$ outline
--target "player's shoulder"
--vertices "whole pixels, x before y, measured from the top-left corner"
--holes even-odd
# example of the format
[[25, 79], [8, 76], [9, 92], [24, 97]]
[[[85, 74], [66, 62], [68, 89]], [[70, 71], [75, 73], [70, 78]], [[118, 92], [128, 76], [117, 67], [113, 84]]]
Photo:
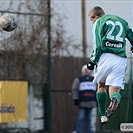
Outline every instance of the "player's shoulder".
[[110, 19], [114, 20], [125, 21], [125, 22], [127, 21], [123, 18], [117, 15], [107, 14], [103, 16], [102, 15], [101, 20], [107, 20], [109, 19], [112, 20]]
[[119, 16], [110, 14], [107, 14], [103, 16], [99, 19], [99, 23], [103, 23], [102, 24], [106, 23], [106, 21], [110, 20], [114, 22], [117, 21], [121, 22], [122, 23], [127, 25], [128, 23], [125, 19]]

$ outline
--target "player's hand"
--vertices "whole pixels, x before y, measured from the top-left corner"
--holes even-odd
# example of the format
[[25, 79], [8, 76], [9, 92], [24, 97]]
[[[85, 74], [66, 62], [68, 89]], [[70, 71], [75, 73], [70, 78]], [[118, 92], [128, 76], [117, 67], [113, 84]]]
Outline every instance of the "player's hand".
[[95, 65], [95, 64], [90, 61], [87, 65], [87, 67], [89, 70], [93, 70]]
[[73, 100], [75, 105], [79, 105], [79, 100], [77, 99], [75, 99]]

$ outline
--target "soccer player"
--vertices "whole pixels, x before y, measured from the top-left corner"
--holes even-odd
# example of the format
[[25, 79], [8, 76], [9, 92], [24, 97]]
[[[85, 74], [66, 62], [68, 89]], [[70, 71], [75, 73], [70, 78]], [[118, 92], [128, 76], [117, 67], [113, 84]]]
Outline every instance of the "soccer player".
[[[93, 49], [92, 53], [90, 57], [90, 61], [87, 65], [88, 69], [92, 70], [95, 68], [94, 74], [94, 78], [93, 82], [98, 83], [98, 89], [96, 95], [99, 110], [101, 118], [100, 119], [102, 124], [104, 124], [108, 122], [109, 118], [115, 111], [119, 104], [121, 99], [120, 90], [120, 89], [124, 89], [124, 83], [125, 73], [127, 66], [126, 44], [126, 38], [128, 39], [132, 46], [131, 45], [131, 50], [133, 50], [133, 33], [127, 22], [122, 18], [118, 16], [109, 14], [105, 14], [104, 10], [101, 7], [97, 6], [91, 9], [88, 15], [93, 24], [92, 33], [93, 31]], [[111, 100], [109, 106], [106, 110], [106, 100], [107, 94], [106, 89], [107, 85], [109, 88], [109, 95]]]

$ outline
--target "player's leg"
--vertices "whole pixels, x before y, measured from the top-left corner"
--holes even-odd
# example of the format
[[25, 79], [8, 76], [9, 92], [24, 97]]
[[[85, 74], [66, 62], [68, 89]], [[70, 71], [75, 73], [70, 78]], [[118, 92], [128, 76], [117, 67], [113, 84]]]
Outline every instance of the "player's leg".
[[104, 83], [99, 83], [98, 85], [98, 89], [96, 95], [97, 100], [98, 104], [98, 108], [100, 113], [101, 121], [102, 124], [106, 123], [108, 120], [108, 119], [105, 114], [106, 108], [106, 101], [107, 97], [106, 86]]
[[117, 107], [120, 102], [121, 98], [121, 96], [119, 92], [120, 92], [120, 89], [124, 89], [125, 72], [127, 67], [127, 59], [122, 57], [120, 57], [116, 55], [111, 55], [113, 56], [109, 58], [112, 58], [109, 60], [113, 61], [112, 64], [112, 68], [106, 79], [106, 85], [110, 86], [109, 87], [109, 93], [111, 101], [109, 106], [106, 111], [106, 116], [109, 118], [115, 111]]
[[120, 88], [112, 86], [110, 86], [109, 89], [109, 94], [111, 101], [109, 105], [109, 106], [106, 111], [106, 115], [108, 118], [116, 111], [117, 107], [120, 102], [121, 98], [121, 96], [119, 92], [120, 92]]

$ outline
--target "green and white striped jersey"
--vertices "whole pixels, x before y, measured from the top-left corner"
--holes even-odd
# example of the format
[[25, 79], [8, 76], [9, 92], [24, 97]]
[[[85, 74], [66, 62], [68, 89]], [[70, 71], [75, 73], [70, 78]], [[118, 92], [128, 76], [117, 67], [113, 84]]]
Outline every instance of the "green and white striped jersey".
[[133, 46], [133, 33], [132, 29], [128, 26], [128, 24], [124, 19], [114, 15], [107, 14], [98, 19], [93, 25], [92, 31], [93, 35], [93, 49], [92, 53], [90, 57], [91, 62], [95, 63], [95, 65], [98, 61], [102, 53], [112, 53], [122, 57], [127, 57], [126, 54], [126, 38], [128, 39], [132, 46]]

